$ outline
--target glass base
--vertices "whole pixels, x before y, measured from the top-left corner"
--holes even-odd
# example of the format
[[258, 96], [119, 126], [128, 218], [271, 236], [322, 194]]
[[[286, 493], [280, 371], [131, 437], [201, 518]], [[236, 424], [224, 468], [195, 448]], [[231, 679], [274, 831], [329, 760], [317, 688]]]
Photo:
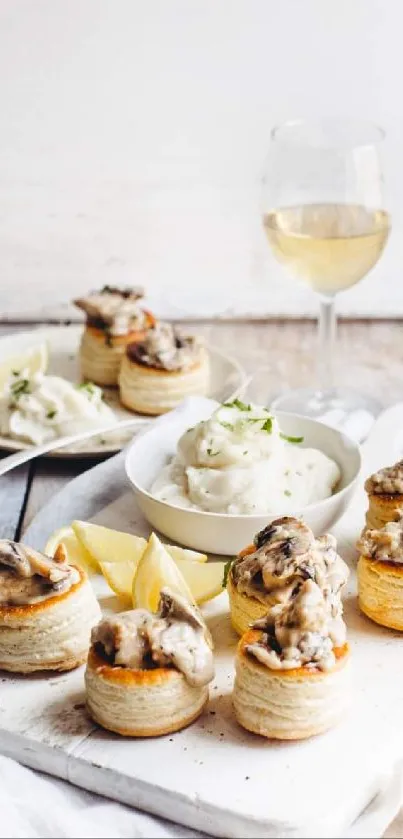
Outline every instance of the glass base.
[[353, 390], [339, 387], [324, 391], [320, 391], [307, 388], [289, 391], [278, 396], [271, 404], [273, 411], [283, 411], [307, 416], [324, 422], [331, 426], [336, 427], [360, 441], [366, 437], [375, 419], [383, 408], [379, 402], [367, 395], [358, 393]]

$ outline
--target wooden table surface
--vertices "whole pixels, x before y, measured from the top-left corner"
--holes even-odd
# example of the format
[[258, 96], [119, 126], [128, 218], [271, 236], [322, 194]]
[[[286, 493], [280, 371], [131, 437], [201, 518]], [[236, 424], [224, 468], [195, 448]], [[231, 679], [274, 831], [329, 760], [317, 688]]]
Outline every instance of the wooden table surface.
[[[257, 373], [248, 396], [257, 401], [267, 402], [282, 390], [292, 387], [314, 385], [315, 374], [316, 332], [314, 323], [309, 321], [228, 322], [217, 321], [192, 325], [192, 330], [204, 335], [209, 342], [236, 356], [248, 373]], [[338, 382], [356, 387], [377, 397], [386, 406], [403, 399], [403, 321], [346, 321], [339, 325], [336, 371]], [[19, 539], [45, 501], [61, 489], [73, 478], [95, 464], [93, 460], [83, 459], [72, 460], [41, 459], [23, 466], [0, 479], [0, 538]], [[0, 324], [0, 336], [45, 325], [40, 324]], [[403, 816], [401, 813], [385, 834], [390, 839], [403, 836]], [[49, 521], [49, 533], [53, 530]]]

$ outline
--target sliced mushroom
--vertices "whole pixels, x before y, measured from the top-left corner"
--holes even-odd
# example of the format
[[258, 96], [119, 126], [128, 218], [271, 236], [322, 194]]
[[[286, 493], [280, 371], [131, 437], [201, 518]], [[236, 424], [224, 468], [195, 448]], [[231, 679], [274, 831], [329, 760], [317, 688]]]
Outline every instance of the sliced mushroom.
[[170, 618], [185, 622], [197, 629], [202, 630], [207, 641], [212, 649], [213, 647], [212, 637], [198, 608], [187, 600], [184, 596], [165, 586], [161, 591], [160, 595], [159, 614], [162, 619]]
[[10, 568], [20, 577], [30, 577], [38, 575], [49, 580], [50, 583], [56, 584], [66, 579], [70, 576], [71, 570], [68, 565], [64, 565], [29, 547], [23, 544], [9, 540], [0, 540], [0, 565]]
[[368, 494], [377, 494], [398, 495], [403, 494], [403, 459], [391, 466], [383, 468], [369, 477], [364, 484], [365, 489]]
[[74, 300], [75, 305], [86, 313], [88, 317], [91, 321], [99, 321], [107, 325], [111, 325], [117, 317], [124, 316], [128, 321], [139, 314], [138, 301], [144, 294], [143, 289], [137, 288], [130, 288], [122, 289], [110, 286], [105, 286], [102, 290]]

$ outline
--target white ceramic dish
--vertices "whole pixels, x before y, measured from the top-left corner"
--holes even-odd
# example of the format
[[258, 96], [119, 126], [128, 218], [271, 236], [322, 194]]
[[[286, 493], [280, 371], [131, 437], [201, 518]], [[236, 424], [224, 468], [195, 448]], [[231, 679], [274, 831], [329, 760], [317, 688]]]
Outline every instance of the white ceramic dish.
[[[0, 339], [0, 359], [17, 354], [26, 348], [39, 343], [44, 340], [48, 343], [50, 359], [49, 372], [63, 377], [73, 382], [79, 382], [78, 349], [83, 327], [82, 325], [64, 326], [60, 325], [6, 336]], [[210, 397], [222, 401], [229, 400], [238, 392], [245, 380], [245, 375], [241, 366], [235, 359], [215, 348], [207, 346], [210, 359], [211, 375]], [[133, 433], [109, 435], [104, 438], [94, 438], [79, 445], [54, 452], [49, 456], [68, 457], [99, 456], [116, 452], [129, 440]], [[118, 420], [128, 419], [136, 414], [127, 410], [120, 405], [117, 388], [104, 388], [105, 399], [114, 411]], [[29, 448], [29, 445], [0, 435], [0, 449], [13, 452]], [[150, 422], [155, 422], [154, 418], [150, 418]]]
[[[173, 412], [167, 421], [140, 434], [133, 442], [126, 455], [126, 472], [142, 512], [153, 526], [170, 539], [197, 550], [218, 554], [233, 555], [250, 543], [254, 535], [269, 523], [272, 518], [282, 514], [281, 510], [276, 511], [276, 516], [264, 515], [228, 515], [180, 508], [151, 496], [149, 490], [162, 468], [175, 453], [178, 439], [185, 430], [197, 421], [210, 415], [214, 406], [211, 400], [199, 400], [198, 418], [194, 410]], [[347, 508], [353, 495], [361, 467], [361, 457], [359, 445], [341, 432], [317, 421], [301, 416], [278, 412], [277, 416], [282, 430], [286, 434], [304, 437], [304, 446], [318, 448], [337, 462], [341, 470], [341, 480], [337, 492], [327, 499], [293, 511], [294, 516], [302, 516], [317, 536], [323, 534], [335, 524]]]

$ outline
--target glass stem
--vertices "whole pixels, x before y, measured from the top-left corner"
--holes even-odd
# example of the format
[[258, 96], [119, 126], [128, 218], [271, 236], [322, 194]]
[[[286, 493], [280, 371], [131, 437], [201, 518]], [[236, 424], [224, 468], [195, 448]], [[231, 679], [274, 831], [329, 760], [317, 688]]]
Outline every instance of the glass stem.
[[333, 353], [336, 335], [336, 315], [334, 298], [330, 297], [321, 297], [318, 328], [318, 358], [317, 367], [318, 389], [322, 392], [333, 388], [334, 378], [333, 364], [334, 360]]

